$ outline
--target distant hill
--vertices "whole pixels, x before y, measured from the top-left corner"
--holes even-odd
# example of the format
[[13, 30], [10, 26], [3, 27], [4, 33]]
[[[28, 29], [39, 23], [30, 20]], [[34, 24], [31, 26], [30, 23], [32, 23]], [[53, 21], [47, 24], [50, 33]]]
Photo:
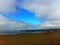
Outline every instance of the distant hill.
[[60, 30], [60, 29], [37, 29], [33, 30], [9, 30], [11, 31], [7, 30], [3, 32], [0, 32], [0, 34], [16, 34], [27, 33], [40, 33], [51, 32], [59, 32]]

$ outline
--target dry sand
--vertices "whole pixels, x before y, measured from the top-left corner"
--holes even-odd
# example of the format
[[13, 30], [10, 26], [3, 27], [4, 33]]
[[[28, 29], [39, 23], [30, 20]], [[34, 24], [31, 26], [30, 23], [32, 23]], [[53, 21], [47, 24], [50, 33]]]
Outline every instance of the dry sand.
[[50, 32], [48, 33], [40, 33], [28, 34], [22, 34], [10, 35], [0, 35], [0, 45], [60, 45], [60, 32]]

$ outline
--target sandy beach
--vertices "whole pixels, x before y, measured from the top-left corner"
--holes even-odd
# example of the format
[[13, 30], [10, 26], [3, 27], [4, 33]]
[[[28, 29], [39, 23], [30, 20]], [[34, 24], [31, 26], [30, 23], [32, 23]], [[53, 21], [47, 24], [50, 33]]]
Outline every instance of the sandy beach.
[[0, 45], [60, 45], [60, 32], [50, 32], [48, 33], [36, 33], [32, 34], [34, 33], [24, 34], [17, 34], [13, 35], [15, 34], [7, 35], [0, 35]]

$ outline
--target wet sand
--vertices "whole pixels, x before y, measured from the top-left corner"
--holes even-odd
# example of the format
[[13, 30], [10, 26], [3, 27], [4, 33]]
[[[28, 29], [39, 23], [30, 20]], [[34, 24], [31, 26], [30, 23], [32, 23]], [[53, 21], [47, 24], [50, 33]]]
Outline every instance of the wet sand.
[[9, 35], [0, 35], [0, 45], [60, 45], [60, 32], [50, 32], [52, 33], [48, 32], [50, 33], [40, 33], [28, 34], [21, 34]]

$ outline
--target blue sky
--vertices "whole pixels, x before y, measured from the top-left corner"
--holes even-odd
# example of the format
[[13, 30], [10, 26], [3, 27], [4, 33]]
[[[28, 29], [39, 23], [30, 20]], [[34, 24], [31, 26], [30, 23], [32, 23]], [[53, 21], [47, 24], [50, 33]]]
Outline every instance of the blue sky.
[[3, 15], [9, 19], [19, 21], [25, 22], [31, 24], [36, 24], [34, 25], [40, 24], [41, 20], [36, 17], [34, 12], [31, 12], [25, 9], [19, 8], [17, 6], [16, 11], [17, 12], [11, 13], [8, 15]]
[[[10, 0], [0, 0], [0, 28], [1, 26], [0, 30], [2, 28], [3, 30], [5, 26], [8, 27], [13, 30], [14, 28], [14, 30], [17, 29], [17, 30], [20, 29], [21, 30], [22, 29], [38, 29], [36, 28], [41, 29], [55, 28], [60, 28], [60, 0], [52, 0], [54, 1], [50, 0], [12, 0], [14, 1]], [[15, 20], [16, 20], [16, 21], [15, 22]], [[35, 28], [33, 28], [33, 27], [34, 27]], [[7, 29], [8, 29], [8, 28], [7, 27]]]

